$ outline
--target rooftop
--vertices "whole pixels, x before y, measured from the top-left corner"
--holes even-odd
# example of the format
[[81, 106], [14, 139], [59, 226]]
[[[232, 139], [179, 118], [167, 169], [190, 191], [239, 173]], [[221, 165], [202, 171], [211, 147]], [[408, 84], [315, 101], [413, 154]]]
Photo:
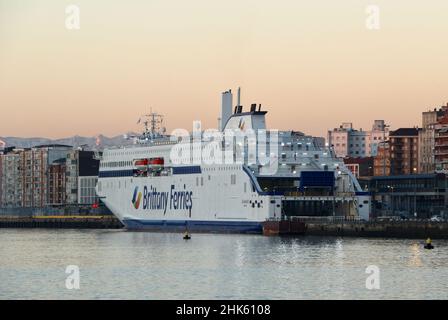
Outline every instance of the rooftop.
[[73, 148], [73, 146], [61, 144], [44, 144], [42, 145], [37, 145], [32, 148]]
[[396, 130], [390, 132], [389, 136], [395, 137], [398, 136], [418, 136], [418, 133], [419, 129], [417, 128], [400, 128]]
[[343, 159], [343, 160], [345, 164], [361, 164], [366, 163], [373, 162], [373, 157], [361, 157], [355, 158], [351, 157], [347, 157]]
[[430, 174], [420, 174], [404, 175], [384, 176], [375, 176], [370, 179], [375, 180], [400, 180], [419, 179], [432, 179], [438, 177], [442, 177], [446, 176], [444, 174], [436, 173], [432, 173]]

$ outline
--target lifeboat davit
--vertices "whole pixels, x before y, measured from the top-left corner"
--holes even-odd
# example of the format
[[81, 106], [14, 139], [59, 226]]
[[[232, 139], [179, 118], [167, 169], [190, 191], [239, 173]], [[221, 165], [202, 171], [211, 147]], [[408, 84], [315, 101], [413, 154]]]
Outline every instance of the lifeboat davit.
[[141, 171], [146, 171], [151, 167], [160, 167], [164, 165], [164, 159], [159, 157], [158, 158], [142, 159], [138, 159], [134, 161], [134, 165], [136, 168], [137, 169]]
[[149, 163], [149, 159], [137, 159], [139, 160], [135, 160], [134, 165], [138, 170], [146, 171]]

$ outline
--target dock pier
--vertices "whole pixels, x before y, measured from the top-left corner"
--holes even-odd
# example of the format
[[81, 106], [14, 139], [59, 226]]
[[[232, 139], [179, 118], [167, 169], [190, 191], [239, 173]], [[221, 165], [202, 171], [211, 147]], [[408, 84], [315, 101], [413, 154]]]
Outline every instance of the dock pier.
[[420, 239], [425, 239], [429, 237], [433, 239], [448, 239], [448, 222], [437, 222], [425, 220], [396, 220], [382, 221], [378, 220], [364, 221], [355, 217], [343, 218], [345, 217], [296, 217], [297, 220], [305, 225], [305, 235], [328, 236], [361, 237], [401, 238]]
[[263, 235], [269, 236], [280, 235], [301, 235], [305, 234], [306, 227], [305, 223], [296, 219], [269, 219], [263, 223]]
[[30, 216], [26, 217], [8, 216], [0, 216], [0, 228], [51, 228], [74, 229], [119, 229], [124, 227], [119, 220], [113, 216]]
[[[299, 236], [303, 235], [324, 236], [361, 237], [394, 238], [423, 239], [448, 239], [448, 222], [439, 222], [424, 220], [399, 221], [401, 220], [381, 221], [376, 220], [366, 221], [354, 218], [332, 217], [290, 217], [281, 219], [269, 219], [262, 223], [264, 236]], [[110, 215], [99, 216], [62, 215], [60, 216], [26, 216], [22, 217], [12, 216], [0, 216], [0, 228], [50, 228], [73, 229], [120, 229], [124, 227], [120, 221], [115, 217]]]

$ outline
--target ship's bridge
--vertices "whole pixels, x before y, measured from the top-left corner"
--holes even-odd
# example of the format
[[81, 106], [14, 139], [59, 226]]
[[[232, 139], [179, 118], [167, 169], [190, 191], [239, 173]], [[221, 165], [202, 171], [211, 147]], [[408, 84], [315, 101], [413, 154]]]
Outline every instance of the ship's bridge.
[[255, 130], [266, 130], [266, 126], [265, 115], [268, 111], [256, 111], [255, 110], [248, 112], [234, 113], [228, 120], [224, 127], [224, 130], [239, 130], [244, 131], [250, 129]]

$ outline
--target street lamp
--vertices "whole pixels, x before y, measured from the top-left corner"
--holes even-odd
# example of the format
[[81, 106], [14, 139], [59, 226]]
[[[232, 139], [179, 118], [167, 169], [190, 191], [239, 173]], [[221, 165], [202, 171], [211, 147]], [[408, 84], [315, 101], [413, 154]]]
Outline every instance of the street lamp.
[[383, 137], [382, 141], [383, 149], [383, 176], [386, 176], [386, 148], [385, 139], [386, 129], [390, 127], [390, 125], [384, 125], [383, 130]]
[[416, 177], [417, 170], [418, 169], [414, 167], [413, 169], [414, 175], [414, 217], [417, 218], [417, 209], [416, 194], [417, 184], [416, 186], [417, 180], [417, 175]]
[[391, 194], [390, 197], [391, 201], [392, 215], [394, 215], [394, 200], [393, 195], [394, 187], [389, 185], [386, 187], [391, 190]]

